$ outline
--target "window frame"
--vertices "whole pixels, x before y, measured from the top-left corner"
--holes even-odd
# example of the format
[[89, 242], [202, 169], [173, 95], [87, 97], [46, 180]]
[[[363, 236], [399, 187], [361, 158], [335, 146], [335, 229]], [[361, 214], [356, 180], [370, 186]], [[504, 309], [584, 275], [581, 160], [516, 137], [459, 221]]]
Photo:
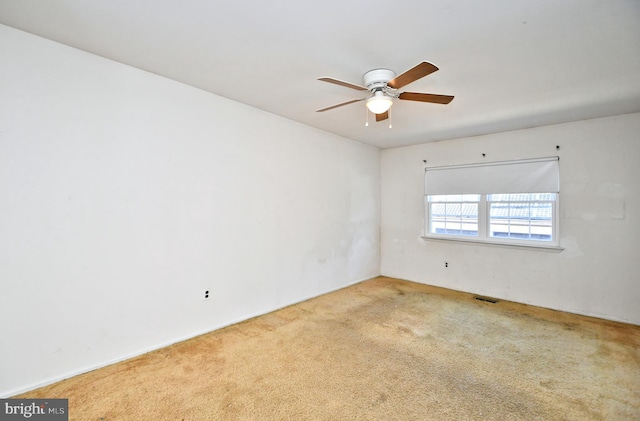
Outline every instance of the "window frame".
[[[501, 240], [510, 244], [537, 245], [548, 245], [557, 246], [559, 245], [558, 236], [559, 231], [558, 226], [559, 215], [558, 212], [559, 193], [552, 193], [556, 196], [554, 200], [527, 200], [519, 201], [515, 200], [503, 201], [491, 201], [487, 199], [491, 194], [483, 195], [483, 199], [486, 199], [486, 237], [491, 240], [496, 239], [499, 243]], [[552, 207], [551, 216], [551, 234], [552, 238], [551, 241], [530, 239], [519, 239], [499, 237], [493, 237], [491, 234], [491, 203], [502, 203], [510, 203], [511, 204], [516, 203], [550, 203]], [[529, 222], [529, 227], [531, 227], [531, 215], [528, 220]], [[529, 193], [532, 194], [548, 194], [546, 193]]]
[[[428, 194], [424, 196], [425, 209], [424, 214], [425, 219], [424, 224], [424, 233], [422, 238], [428, 240], [440, 240], [467, 243], [539, 249], [555, 251], [559, 251], [563, 250], [559, 243], [559, 222], [560, 194], [555, 192], [555, 200], [547, 200], [539, 202], [552, 202], [552, 241], [534, 240], [528, 240], [498, 237], [491, 237], [489, 233], [490, 229], [490, 205], [492, 202], [487, 199], [488, 194], [479, 194], [480, 198], [478, 202], [465, 202], [468, 203], [478, 203], [478, 235], [476, 236], [458, 234], [432, 233], [430, 224], [431, 218], [431, 203], [446, 203], [444, 202], [430, 202]], [[511, 201], [505, 203], [515, 203]]]
[[[472, 239], [476, 239], [480, 237], [481, 228], [479, 223], [481, 214], [483, 213], [482, 204], [482, 199], [481, 195], [477, 195], [463, 195], [466, 196], [478, 196], [478, 200], [438, 201], [429, 202], [429, 196], [425, 196], [425, 201], [427, 209], [427, 213], [426, 234], [438, 237], [445, 237], [454, 239], [459, 238]], [[477, 204], [477, 213], [478, 217], [477, 226], [477, 235], [441, 233], [431, 233], [431, 204], [441, 204], [445, 205], [450, 204], [460, 205], [461, 207], [465, 204]], [[463, 223], [462, 219], [460, 219], [461, 226]], [[446, 218], [445, 221], [445, 231], [446, 229]], [[444, 196], [450, 196], [449, 194]]]

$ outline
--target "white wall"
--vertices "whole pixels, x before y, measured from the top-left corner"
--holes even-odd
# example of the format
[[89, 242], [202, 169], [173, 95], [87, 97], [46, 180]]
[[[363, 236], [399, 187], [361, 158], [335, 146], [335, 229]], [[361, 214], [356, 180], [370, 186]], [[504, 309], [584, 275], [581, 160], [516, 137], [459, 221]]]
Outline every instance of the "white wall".
[[[423, 283], [581, 314], [640, 324], [640, 138], [640, 113], [613, 117], [384, 150], [382, 154], [382, 274]], [[560, 155], [561, 194], [560, 243], [566, 249], [558, 253], [420, 239], [424, 226], [424, 160], [432, 166]]]
[[[0, 396], [7, 396], [333, 290], [379, 274], [380, 152], [376, 149], [269, 114], [160, 77], [5, 27], [0, 25], [0, 315]], [[205, 289], [212, 293], [208, 300], [203, 299]]]

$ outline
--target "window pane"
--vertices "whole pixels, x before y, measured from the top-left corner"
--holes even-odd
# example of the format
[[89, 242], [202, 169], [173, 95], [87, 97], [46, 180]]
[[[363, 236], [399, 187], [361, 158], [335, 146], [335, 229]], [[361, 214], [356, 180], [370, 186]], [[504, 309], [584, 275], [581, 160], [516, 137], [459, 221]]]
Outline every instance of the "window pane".
[[428, 201], [431, 202], [446, 202], [447, 200], [447, 196], [445, 195], [429, 195], [428, 197]]
[[461, 211], [461, 235], [478, 236], [478, 203], [463, 203]]
[[551, 203], [531, 203], [531, 218], [538, 220], [547, 220], [550, 222], [552, 218], [552, 212], [553, 208]]
[[553, 228], [553, 207], [552, 203], [531, 203], [531, 239], [537, 240], [550, 241], [552, 240]]
[[[511, 202], [496, 202], [490, 203], [490, 210], [489, 231], [491, 237], [546, 241], [552, 241], [552, 237], [553, 231], [552, 226], [553, 204], [549, 202], [530, 202], [518, 201], [520, 195], [511, 195], [510, 199], [517, 199]], [[494, 197], [498, 195], [490, 195]]]
[[431, 195], [427, 196], [429, 202], [480, 202], [480, 195], [474, 194], [465, 194], [463, 195]]
[[430, 222], [429, 220], [430, 233], [439, 234], [474, 236], [478, 236], [478, 203], [471, 203], [463, 202], [453, 203], [448, 202], [444, 203], [430, 203]]
[[448, 234], [461, 234], [461, 224], [459, 219], [449, 219], [448, 221], [447, 219], [445, 226], [446, 228], [445, 233]]
[[443, 233], [446, 231], [445, 227], [446, 219], [445, 204], [436, 203], [432, 203], [430, 206], [430, 222], [429, 220], [430, 233]]
[[490, 194], [488, 195], [487, 196], [487, 200], [490, 201], [496, 202], [499, 201], [503, 201], [508, 202], [509, 200], [510, 195], [508, 194]]
[[479, 202], [480, 200], [480, 195], [474, 194], [463, 194], [465, 195], [461, 195], [461, 201], [468, 202]]
[[445, 206], [446, 211], [445, 211], [447, 216], [451, 216], [460, 217], [461, 213], [461, 204], [459, 203], [447, 203]]
[[491, 194], [487, 195], [487, 200], [491, 202], [495, 202], [499, 201], [504, 202], [527, 201], [556, 201], [556, 193], [518, 193], [516, 194]]

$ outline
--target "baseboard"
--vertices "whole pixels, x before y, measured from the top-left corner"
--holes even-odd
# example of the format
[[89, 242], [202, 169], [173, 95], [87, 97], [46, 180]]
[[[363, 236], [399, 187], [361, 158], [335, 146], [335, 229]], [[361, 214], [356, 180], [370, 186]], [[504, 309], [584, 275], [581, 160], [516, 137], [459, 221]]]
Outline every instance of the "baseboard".
[[359, 283], [380, 276], [381, 275], [350, 281], [344, 285], [329, 289], [314, 295], [305, 296], [299, 300], [265, 311], [247, 315], [230, 321], [230, 322], [215, 326], [202, 331], [197, 331], [181, 337], [127, 354], [115, 359], [70, 371], [61, 375], [49, 378], [40, 382], [31, 384], [15, 389], [0, 392], [0, 398], [8, 398], [59, 382], [60, 381], [83, 374], [139, 356], [205, 334], [266, 314], [336, 291], [340, 290]]
[[630, 320], [596, 312], [585, 312], [580, 310], [564, 308], [559, 308], [540, 304], [533, 302], [519, 301], [512, 298], [506, 298], [500, 295], [496, 295], [485, 291], [472, 291], [464, 289], [457, 289], [424, 281], [417, 281], [409, 279], [400, 278], [395, 276], [381, 274], [380, 276], [401, 280], [404, 281], [417, 283], [444, 289], [471, 294], [488, 295], [501, 300], [514, 302], [520, 304], [556, 311], [583, 316], [595, 318], [614, 322], [640, 326], [640, 320], [636, 321]]

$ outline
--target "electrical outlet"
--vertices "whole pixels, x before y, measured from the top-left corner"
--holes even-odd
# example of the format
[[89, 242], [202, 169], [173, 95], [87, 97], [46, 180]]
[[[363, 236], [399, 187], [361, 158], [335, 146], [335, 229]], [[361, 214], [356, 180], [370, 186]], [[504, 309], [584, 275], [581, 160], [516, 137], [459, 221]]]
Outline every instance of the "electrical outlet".
[[209, 298], [209, 290], [206, 290], [204, 294], [204, 298], [207, 299]]

